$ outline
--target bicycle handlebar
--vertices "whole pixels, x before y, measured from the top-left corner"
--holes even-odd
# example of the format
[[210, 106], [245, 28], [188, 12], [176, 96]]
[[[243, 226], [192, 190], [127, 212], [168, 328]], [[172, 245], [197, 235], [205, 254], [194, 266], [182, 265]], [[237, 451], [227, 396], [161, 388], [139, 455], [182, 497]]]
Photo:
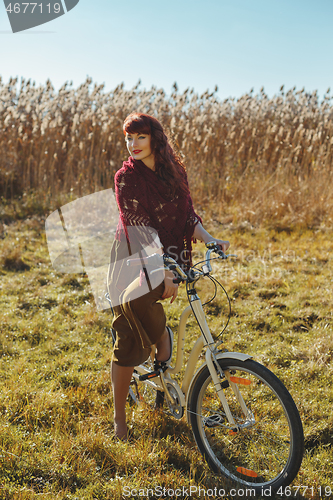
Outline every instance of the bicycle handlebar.
[[[212, 252], [216, 253], [220, 259], [224, 260], [230, 257], [238, 257], [235, 255], [225, 254], [218, 244], [214, 240], [206, 243], [207, 250], [205, 256], [205, 263], [202, 267], [202, 271], [197, 270], [192, 272], [192, 276], [185, 272], [175, 260], [167, 254], [162, 255], [155, 253], [149, 256], [130, 259], [127, 260], [127, 266], [150, 265], [155, 265], [156, 269], [152, 269], [151, 273], [157, 272], [166, 269], [177, 272], [178, 276], [174, 281], [175, 283], [179, 283], [183, 281], [187, 281], [190, 277], [192, 279], [197, 276], [209, 274], [212, 270], [210, 261]], [[163, 261], [164, 267], [161, 267], [161, 257], [163, 257]]]

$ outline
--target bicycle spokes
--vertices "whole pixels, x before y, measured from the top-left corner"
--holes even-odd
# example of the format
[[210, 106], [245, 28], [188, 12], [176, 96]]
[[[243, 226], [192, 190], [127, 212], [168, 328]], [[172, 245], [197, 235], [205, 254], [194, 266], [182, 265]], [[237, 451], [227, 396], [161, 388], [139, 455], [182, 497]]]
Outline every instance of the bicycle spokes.
[[[283, 483], [286, 479], [285, 470], [290, 469], [295, 473], [300, 464], [293, 444], [298, 438], [302, 444], [302, 435], [296, 408], [288, 392], [270, 371], [250, 360], [244, 361], [228, 360], [218, 360], [225, 377], [219, 385], [222, 389], [224, 398], [219, 396], [208, 369], [203, 370], [191, 395], [193, 402], [190, 406], [192, 427], [197, 444], [213, 469], [219, 470], [231, 479], [246, 484], [262, 485]], [[282, 395], [288, 402], [288, 410], [282, 401]], [[229, 413], [231, 413], [234, 423], [230, 422]], [[254, 366], [253, 372], [245, 367]], [[227, 361], [232, 364], [226, 366]], [[227, 378], [228, 384], [224, 383]]]

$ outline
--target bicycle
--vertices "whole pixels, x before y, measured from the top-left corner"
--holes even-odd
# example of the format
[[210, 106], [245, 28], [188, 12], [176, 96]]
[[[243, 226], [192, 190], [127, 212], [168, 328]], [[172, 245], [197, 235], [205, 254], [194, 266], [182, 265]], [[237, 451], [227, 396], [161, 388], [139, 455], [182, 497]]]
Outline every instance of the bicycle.
[[[185, 282], [189, 304], [182, 313], [179, 321], [176, 360], [175, 365], [164, 369], [154, 367], [154, 354], [144, 363], [135, 367], [129, 395], [133, 403], [145, 398], [157, 407], [162, 407], [165, 398], [170, 414], [180, 420], [185, 412], [197, 445], [212, 470], [241, 485], [252, 488], [258, 493], [268, 487], [275, 491], [290, 484], [297, 474], [302, 461], [304, 446], [304, 438], [302, 424], [297, 408], [290, 394], [281, 381], [268, 369], [254, 360], [249, 354], [221, 350], [222, 339], [214, 340], [208, 326], [202, 304], [195, 287], [196, 282], [202, 277], [209, 277], [215, 284], [215, 298], [217, 284], [222, 286], [212, 275], [211, 260], [226, 259], [231, 256], [225, 255], [214, 242], [208, 242], [205, 260], [195, 264], [187, 273], [168, 255], [163, 256], [164, 268], [173, 271], [176, 277], [174, 282]], [[171, 376], [179, 375], [184, 359], [186, 322], [192, 312], [200, 328], [201, 335], [196, 341], [189, 356], [181, 386]], [[202, 349], [205, 349], [205, 362], [195, 373], [195, 369]], [[146, 263], [155, 256], [142, 259]], [[218, 256], [212, 258], [212, 251]], [[201, 271], [197, 267], [202, 264]]]

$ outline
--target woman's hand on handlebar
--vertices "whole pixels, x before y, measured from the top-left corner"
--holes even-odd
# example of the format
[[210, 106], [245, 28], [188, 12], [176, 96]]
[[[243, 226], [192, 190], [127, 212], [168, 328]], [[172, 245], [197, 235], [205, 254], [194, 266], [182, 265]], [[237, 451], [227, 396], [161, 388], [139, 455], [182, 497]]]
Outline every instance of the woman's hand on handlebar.
[[178, 284], [172, 282], [175, 277], [172, 271], [166, 270], [165, 272], [165, 276], [164, 280], [165, 288], [162, 298], [163, 300], [172, 297], [171, 301], [169, 302], [172, 303], [176, 299], [178, 292]]
[[221, 240], [214, 238], [211, 234], [206, 231], [200, 223], [198, 223], [195, 227], [193, 237], [198, 239], [204, 242], [205, 244], [209, 242], [214, 241], [219, 245], [224, 253], [227, 251], [230, 245], [229, 241]]
[[229, 241], [221, 240], [214, 238], [213, 237], [213, 241], [215, 241], [221, 248], [224, 253], [226, 253], [226, 252], [230, 246], [230, 242]]

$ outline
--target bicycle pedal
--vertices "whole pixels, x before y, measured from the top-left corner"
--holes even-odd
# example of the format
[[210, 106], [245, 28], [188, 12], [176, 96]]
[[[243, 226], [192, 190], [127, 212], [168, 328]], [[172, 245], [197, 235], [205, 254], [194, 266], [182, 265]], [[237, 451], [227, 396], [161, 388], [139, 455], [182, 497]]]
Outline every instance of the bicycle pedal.
[[220, 415], [213, 415], [205, 419], [205, 426], [211, 428], [213, 428], [222, 425], [224, 422], [224, 418]]
[[140, 375], [139, 378], [140, 381], [144, 381], [148, 379], [154, 378], [160, 375], [160, 370], [155, 370], [146, 374]]

